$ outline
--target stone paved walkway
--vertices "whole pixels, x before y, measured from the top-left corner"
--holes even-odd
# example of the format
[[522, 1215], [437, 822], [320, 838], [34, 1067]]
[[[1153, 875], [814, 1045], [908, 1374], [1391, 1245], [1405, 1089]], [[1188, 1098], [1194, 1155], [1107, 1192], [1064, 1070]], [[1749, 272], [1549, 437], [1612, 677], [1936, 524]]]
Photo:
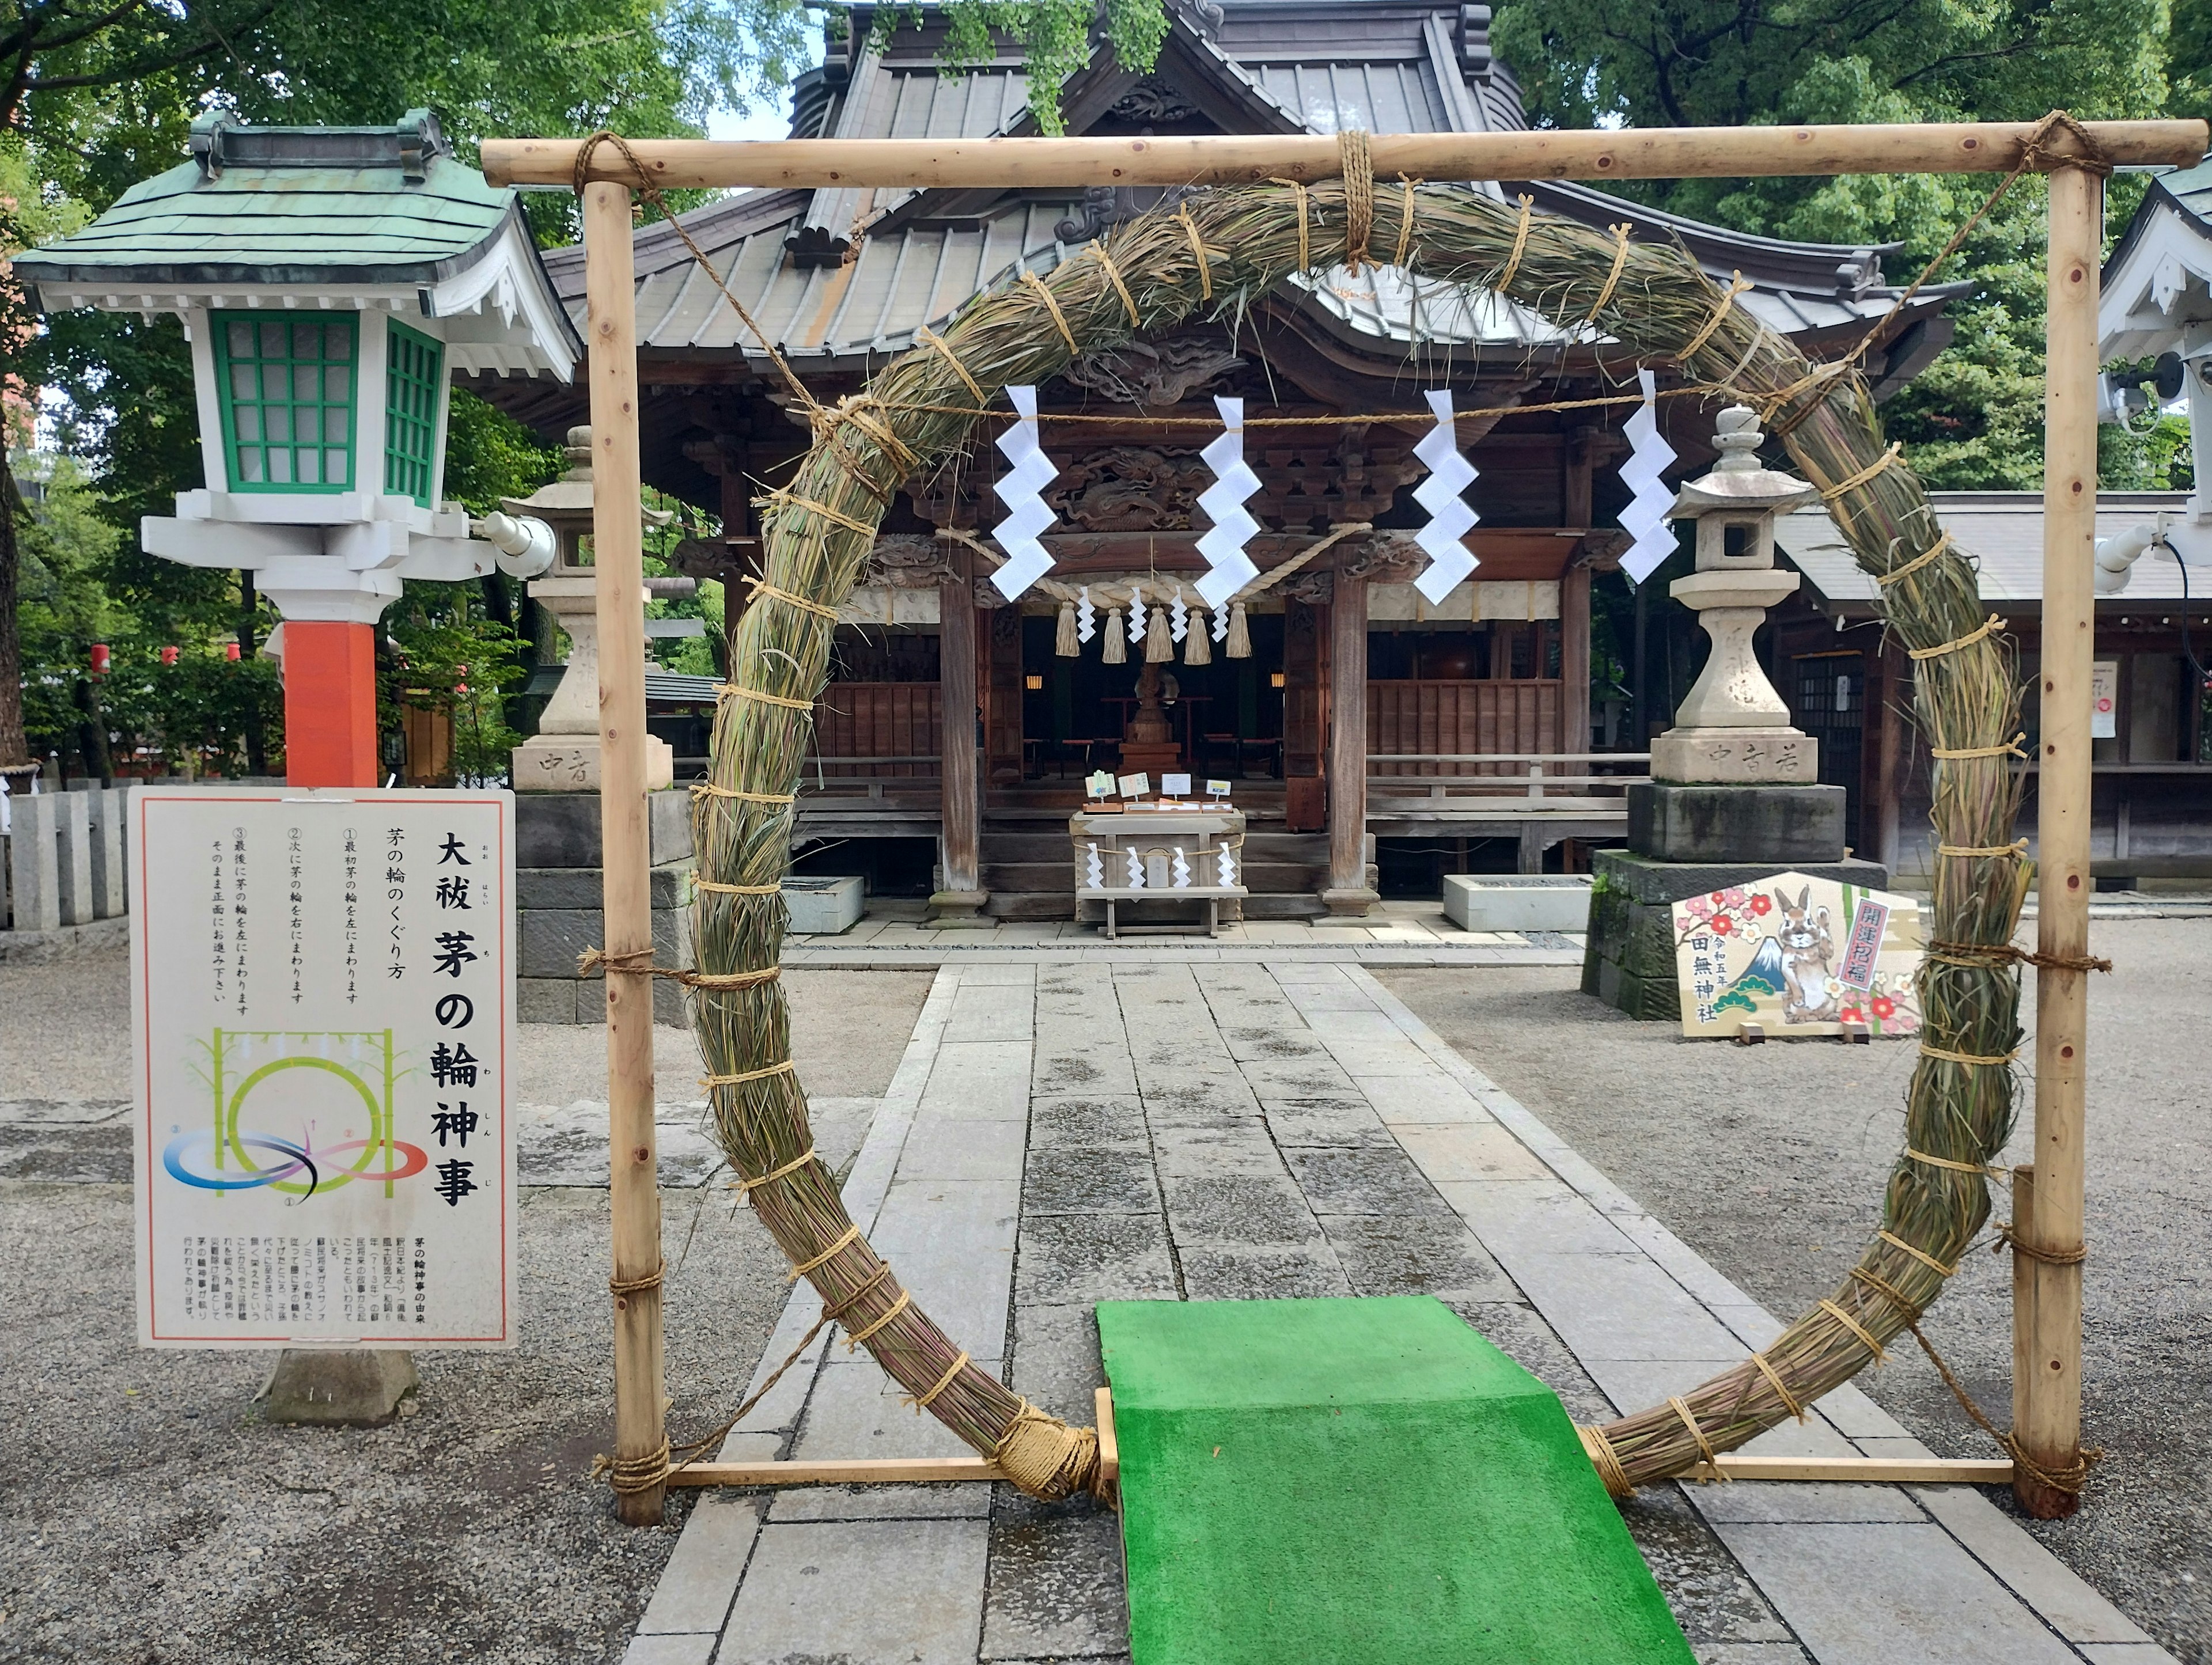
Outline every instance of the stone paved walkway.
[[[1453, 1052], [1358, 966], [1302, 959], [1268, 964], [1152, 957], [1140, 963], [1000, 956], [943, 969], [845, 1188], [853, 1213], [958, 1342], [1042, 1407], [1086, 1421], [1101, 1373], [1090, 1304], [1097, 1300], [1433, 1292], [1558, 1390], [1577, 1420], [1596, 1419], [1682, 1389], [1777, 1334], [1777, 1322]], [[799, 1660], [912, 1665], [1127, 1658], [1116, 1521], [1085, 1502], [1044, 1508], [1003, 1487], [976, 1485], [714, 1494], [700, 1501], [628, 1653], [629, 1665], [769, 1665]], [[1626, 1507], [1629, 1525], [1707, 1665], [1898, 1665], [1898, 1662], [2156, 1665], [2170, 1657], [1972, 1489], [1742, 1485], [1650, 1488]], [[901, 1408], [894, 1383], [824, 1338], [726, 1446], [731, 1457], [930, 1455], [963, 1449], [932, 1420]], [[1814, 1454], [1925, 1455], [1924, 1448], [1853, 1388], [1752, 1449]], [[793, 1299], [756, 1381], [790, 1351], [817, 1311], [807, 1294]]]

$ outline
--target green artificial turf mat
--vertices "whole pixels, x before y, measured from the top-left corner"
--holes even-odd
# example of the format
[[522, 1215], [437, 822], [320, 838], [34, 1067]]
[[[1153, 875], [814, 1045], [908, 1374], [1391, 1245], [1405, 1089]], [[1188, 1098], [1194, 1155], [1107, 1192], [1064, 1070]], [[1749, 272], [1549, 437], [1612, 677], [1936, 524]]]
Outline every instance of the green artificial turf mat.
[[1431, 1297], [1104, 1303], [1097, 1310], [1119, 1446], [1133, 1665], [1411, 1665], [1412, 1661], [1454, 1665], [1691, 1665], [1691, 1652], [1555, 1395]]

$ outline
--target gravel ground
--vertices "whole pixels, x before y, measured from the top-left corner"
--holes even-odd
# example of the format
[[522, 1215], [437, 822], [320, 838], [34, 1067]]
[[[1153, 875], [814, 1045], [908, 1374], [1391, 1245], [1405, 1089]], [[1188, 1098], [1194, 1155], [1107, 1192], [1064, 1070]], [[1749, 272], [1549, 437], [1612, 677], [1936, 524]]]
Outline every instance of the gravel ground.
[[[130, 1184], [1, 1178], [0, 1370], [0, 1659], [197, 1662], [617, 1661], [691, 1505], [679, 1492], [660, 1530], [622, 1528], [588, 1467], [611, 1434], [605, 1187], [526, 1187], [520, 1214], [523, 1343], [513, 1352], [423, 1352], [417, 1411], [382, 1431], [318, 1431], [270, 1426], [252, 1404], [270, 1355], [139, 1350], [135, 1345]], [[104, 955], [39, 966], [0, 966], [0, 1151], [7, 1173], [128, 1172], [127, 1131], [101, 1121], [130, 1048], [125, 958]], [[783, 1258], [748, 1212], [732, 1216], [720, 1189], [669, 1195], [668, 1377], [673, 1429], [711, 1426], [732, 1409], [787, 1297]], [[811, 1091], [823, 1097], [877, 1097], [887, 1085], [929, 986], [927, 973], [791, 972], [795, 1053]], [[557, 1104], [605, 1098], [603, 1033], [593, 1029], [532, 1026], [522, 1030], [520, 1103]], [[699, 1062], [688, 1032], [656, 1034], [660, 1099], [692, 1100]], [[842, 1164], [866, 1130], [849, 1116], [823, 1135], [825, 1154]]]
[[[2212, 921], [2098, 921], [2093, 943], [2118, 969], [2092, 980], [2085, 1340], [2086, 1440], [2107, 1452], [2078, 1516], [2028, 1529], [2181, 1659], [2212, 1665], [2212, 1407], [2205, 1358], [2212, 1339], [2212, 1128], [2207, 1126], [2207, 999], [2188, 968], [2212, 950]], [[1573, 969], [1377, 972], [1382, 981], [1443, 1036], [1719, 1268], [1779, 1316], [1793, 1317], [1839, 1279], [1875, 1224], [1883, 1181], [1900, 1142], [1903, 1096], [1915, 1054], [1902, 1043], [1856, 1048], [1819, 1040], [1747, 1048], [1688, 1041], [1662, 1025], [1635, 1023], [1580, 994]], [[2010, 1417], [2010, 1315], [2008, 1263], [1974, 1252], [1929, 1318], [1929, 1336], [2001, 1427]], [[1939, 1453], [1992, 1455], [1917, 1350], [1907, 1346], [1860, 1383]], [[2021, 1073], [2021, 1126], [2031, 1118], [2032, 1085]], [[2028, 1141], [2016, 1134], [2006, 1160], [2024, 1160]], [[2033, 986], [2022, 1006], [2033, 1027]]]

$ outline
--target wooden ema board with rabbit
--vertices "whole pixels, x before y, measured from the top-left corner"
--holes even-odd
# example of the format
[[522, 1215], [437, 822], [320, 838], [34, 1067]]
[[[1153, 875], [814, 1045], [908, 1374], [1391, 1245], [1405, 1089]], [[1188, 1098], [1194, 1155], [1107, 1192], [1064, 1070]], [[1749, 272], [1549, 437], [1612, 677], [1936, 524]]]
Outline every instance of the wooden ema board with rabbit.
[[1862, 1024], [1873, 1036], [1917, 1034], [1921, 1024], [1915, 982], [1923, 943], [1918, 904], [1911, 897], [1789, 871], [1760, 882], [1698, 895], [1674, 903], [1673, 915], [1684, 1034], [1694, 1037], [1731, 1037], [1746, 1024], [1758, 1024], [1768, 1036], [1832, 1036]]

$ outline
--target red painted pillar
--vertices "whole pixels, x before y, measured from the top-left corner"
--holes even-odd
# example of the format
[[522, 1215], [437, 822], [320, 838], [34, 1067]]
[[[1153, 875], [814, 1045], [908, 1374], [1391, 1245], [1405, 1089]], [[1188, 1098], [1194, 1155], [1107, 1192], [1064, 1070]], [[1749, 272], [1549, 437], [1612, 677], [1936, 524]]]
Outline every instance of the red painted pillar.
[[374, 626], [358, 623], [287, 620], [283, 627], [283, 661], [285, 700], [287, 780], [295, 787], [377, 787], [380, 782], [377, 741]]

